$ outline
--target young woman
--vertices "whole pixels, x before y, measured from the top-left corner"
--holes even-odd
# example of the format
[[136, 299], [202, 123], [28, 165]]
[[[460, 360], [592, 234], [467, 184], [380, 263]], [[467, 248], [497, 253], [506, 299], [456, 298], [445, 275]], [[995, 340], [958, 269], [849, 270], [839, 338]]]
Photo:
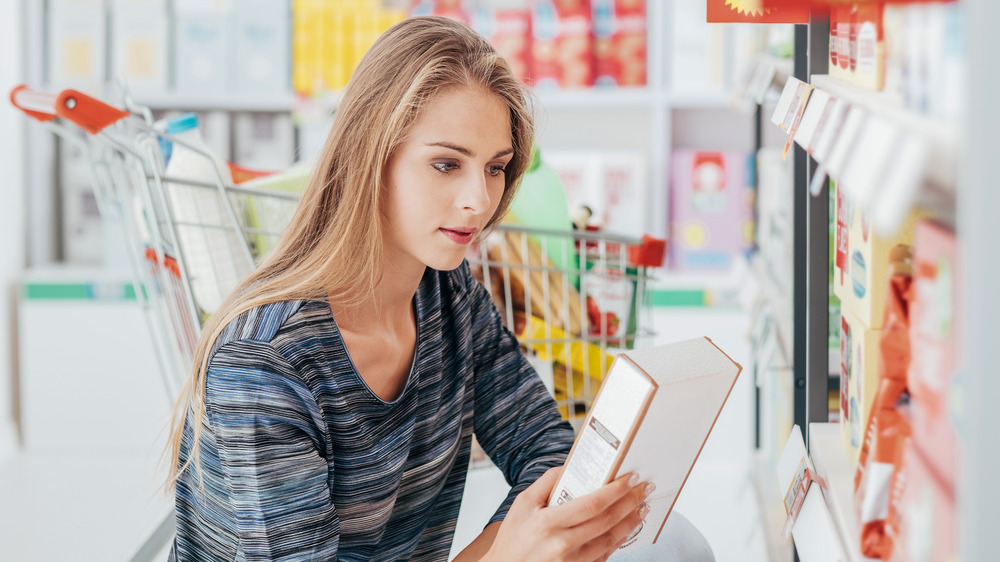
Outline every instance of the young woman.
[[444, 18], [413, 18], [388, 30], [367, 53], [344, 93], [330, 137], [289, 228], [266, 262], [246, 280], [208, 321], [198, 347], [196, 365], [176, 410], [172, 438], [177, 532], [171, 560], [442, 560], [448, 556], [463, 491], [473, 433], [513, 487], [482, 534], [461, 555], [470, 559], [605, 560], [641, 521], [649, 488], [634, 477], [619, 479], [585, 498], [557, 507], [544, 506], [574, 436], [550, 397], [463, 258], [467, 246], [504, 215], [529, 161], [534, 128], [523, 88], [487, 42], [466, 27]]

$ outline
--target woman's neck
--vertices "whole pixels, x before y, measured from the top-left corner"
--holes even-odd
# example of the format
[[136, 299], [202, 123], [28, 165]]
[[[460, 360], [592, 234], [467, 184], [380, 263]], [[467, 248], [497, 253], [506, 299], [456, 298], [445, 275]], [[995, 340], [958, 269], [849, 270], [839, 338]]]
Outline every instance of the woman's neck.
[[391, 266], [385, 268], [378, 284], [371, 295], [359, 303], [348, 305], [331, 300], [330, 305], [339, 326], [353, 332], [397, 330], [401, 325], [412, 325], [414, 320], [413, 299], [423, 275], [423, 270], [404, 272]]

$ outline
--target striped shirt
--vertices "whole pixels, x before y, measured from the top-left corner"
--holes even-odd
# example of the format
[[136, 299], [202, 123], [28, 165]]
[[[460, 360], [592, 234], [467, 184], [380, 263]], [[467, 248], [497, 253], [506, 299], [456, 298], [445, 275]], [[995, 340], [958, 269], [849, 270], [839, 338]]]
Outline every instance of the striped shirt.
[[[176, 490], [176, 536], [170, 560], [445, 560], [449, 553], [466, 477], [473, 434], [513, 487], [490, 521], [502, 521], [516, 495], [567, 456], [573, 440], [572, 428], [561, 418], [547, 390], [523, 356], [513, 335], [503, 325], [488, 295], [465, 264], [451, 272], [427, 270], [415, 295], [417, 333], [413, 365], [402, 394], [392, 402], [383, 401], [368, 387], [354, 367], [326, 300], [282, 302], [251, 309], [231, 323], [214, 346], [206, 379], [206, 408], [200, 443], [201, 472], [190, 468], [181, 475]], [[190, 456], [192, 436], [189, 422], [183, 436], [180, 463]]]

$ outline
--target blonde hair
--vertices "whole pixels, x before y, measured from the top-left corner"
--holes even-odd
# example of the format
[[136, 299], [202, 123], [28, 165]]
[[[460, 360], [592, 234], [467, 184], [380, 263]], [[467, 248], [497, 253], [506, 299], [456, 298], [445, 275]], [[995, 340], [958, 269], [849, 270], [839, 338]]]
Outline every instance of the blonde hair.
[[[173, 489], [179, 476], [193, 463], [198, 466], [198, 451], [205, 408], [206, 371], [213, 347], [227, 325], [247, 310], [274, 302], [328, 296], [338, 304], [350, 306], [372, 297], [381, 275], [383, 195], [389, 161], [428, 101], [445, 89], [458, 86], [479, 86], [497, 96], [509, 108], [513, 155], [505, 170], [505, 189], [489, 227], [502, 219], [530, 162], [534, 131], [527, 90], [519, 83], [507, 63], [486, 40], [462, 24], [438, 16], [406, 19], [385, 32], [366, 53], [345, 89], [328, 139], [290, 224], [267, 259], [226, 300], [206, 322], [196, 348], [193, 368], [174, 407], [169, 444], [170, 475], [166, 487]], [[186, 416], [192, 415], [193, 437], [191, 454], [182, 466], [178, 466]]]

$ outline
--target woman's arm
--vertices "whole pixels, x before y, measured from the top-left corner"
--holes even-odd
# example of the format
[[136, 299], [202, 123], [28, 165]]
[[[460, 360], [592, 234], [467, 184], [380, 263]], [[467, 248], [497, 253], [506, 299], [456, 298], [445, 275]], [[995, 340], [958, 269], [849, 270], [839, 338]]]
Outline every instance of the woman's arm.
[[321, 453], [327, 439], [315, 420], [322, 419], [312, 394], [291, 365], [266, 342], [236, 341], [224, 345], [214, 357], [206, 377], [206, 415], [211, 426], [219, 464], [205, 471], [206, 475], [221, 475], [205, 482], [207, 492], [218, 496], [220, 504], [229, 508], [212, 516], [233, 519], [219, 524], [235, 531], [239, 548], [248, 560], [274, 560], [307, 557], [318, 559], [335, 559], [338, 551], [340, 522], [330, 496], [328, 463]]

